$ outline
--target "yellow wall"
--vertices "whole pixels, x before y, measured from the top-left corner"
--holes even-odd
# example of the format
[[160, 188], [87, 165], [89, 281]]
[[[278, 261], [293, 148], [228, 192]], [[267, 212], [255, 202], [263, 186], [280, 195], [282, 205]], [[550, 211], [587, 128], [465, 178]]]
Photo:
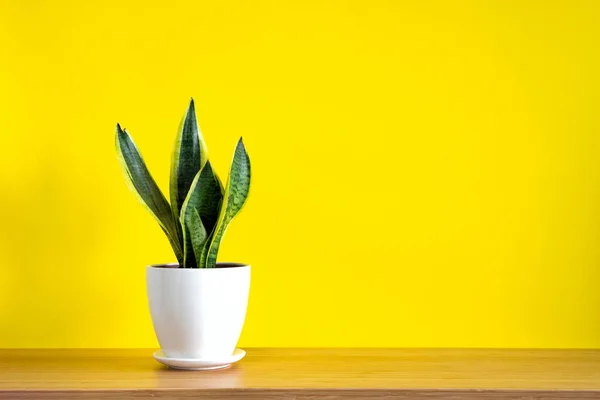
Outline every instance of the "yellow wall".
[[145, 265], [174, 259], [164, 234], [127, 190], [112, 147], [116, 121], [129, 128], [162, 188], [167, 189], [170, 153], [175, 132], [190, 96], [194, 97], [213, 163], [224, 177], [237, 139], [242, 134], [253, 162], [253, 187], [249, 203], [226, 235], [220, 259], [253, 264], [251, 299], [241, 346], [383, 346], [600, 347], [600, 80], [599, 75], [600, 1], [386, 1], [382, 0], [240, 1], [72, 1], [0, 0], [0, 347], [156, 347], [145, 298]]

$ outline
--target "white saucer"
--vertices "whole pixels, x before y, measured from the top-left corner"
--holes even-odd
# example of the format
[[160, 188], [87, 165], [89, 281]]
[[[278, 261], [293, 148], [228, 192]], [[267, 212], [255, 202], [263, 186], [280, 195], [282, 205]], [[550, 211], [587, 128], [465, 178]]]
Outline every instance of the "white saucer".
[[185, 370], [211, 370], [227, 368], [233, 363], [237, 362], [244, 357], [246, 353], [244, 350], [236, 348], [232, 355], [224, 357], [214, 358], [193, 359], [177, 358], [170, 358], [165, 356], [162, 350], [157, 351], [152, 355], [157, 361], [174, 369]]

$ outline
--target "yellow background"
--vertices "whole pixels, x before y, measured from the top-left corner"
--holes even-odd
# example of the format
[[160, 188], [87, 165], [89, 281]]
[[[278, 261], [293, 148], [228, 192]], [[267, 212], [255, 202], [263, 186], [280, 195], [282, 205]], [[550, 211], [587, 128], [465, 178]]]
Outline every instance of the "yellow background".
[[250, 201], [225, 235], [220, 260], [249, 262], [253, 267], [250, 306], [240, 346], [437, 346], [484, 347], [600, 347], [600, 80], [599, 75], [600, 1], [322, 1], [70, 1], [0, 0], [0, 347], [156, 347], [145, 298], [145, 265], [175, 259], [164, 234], [128, 191], [114, 153], [114, 128], [117, 121], [130, 130], [162, 189], [168, 189], [169, 159], [175, 132], [190, 96], [194, 97], [212, 161], [224, 179], [237, 138], [242, 134], [253, 163], [253, 183]]

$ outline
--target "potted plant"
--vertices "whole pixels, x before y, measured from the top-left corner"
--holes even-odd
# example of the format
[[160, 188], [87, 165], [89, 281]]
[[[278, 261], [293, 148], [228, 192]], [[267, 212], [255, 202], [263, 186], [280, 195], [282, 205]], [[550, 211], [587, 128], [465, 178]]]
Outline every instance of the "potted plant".
[[154, 354], [157, 360], [174, 368], [191, 369], [206, 369], [223, 368], [240, 359], [245, 353], [235, 347], [242, 329], [246, 312], [250, 281], [250, 266], [245, 264], [217, 262], [219, 247], [229, 224], [241, 209], [248, 196], [251, 171], [249, 158], [241, 137], [236, 146], [225, 188], [208, 160], [207, 146], [198, 127], [193, 98], [179, 127], [172, 156], [170, 180], [170, 204], [152, 177], [129, 133], [118, 124], [116, 130], [116, 150], [128, 185], [141, 203], [154, 217], [166, 235], [177, 259], [177, 263], [148, 266], [146, 270], [147, 291], [153, 326], [162, 350]]

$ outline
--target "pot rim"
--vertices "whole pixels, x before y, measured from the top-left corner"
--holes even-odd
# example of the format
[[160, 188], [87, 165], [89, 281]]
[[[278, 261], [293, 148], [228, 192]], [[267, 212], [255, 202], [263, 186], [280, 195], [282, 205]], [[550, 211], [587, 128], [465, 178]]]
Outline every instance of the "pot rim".
[[147, 266], [147, 269], [159, 269], [170, 270], [185, 271], [208, 270], [218, 270], [229, 269], [246, 268], [250, 268], [249, 264], [234, 262], [217, 262], [217, 268], [180, 268], [178, 262], [171, 262], [173, 263], [168, 263], [152, 264]]

